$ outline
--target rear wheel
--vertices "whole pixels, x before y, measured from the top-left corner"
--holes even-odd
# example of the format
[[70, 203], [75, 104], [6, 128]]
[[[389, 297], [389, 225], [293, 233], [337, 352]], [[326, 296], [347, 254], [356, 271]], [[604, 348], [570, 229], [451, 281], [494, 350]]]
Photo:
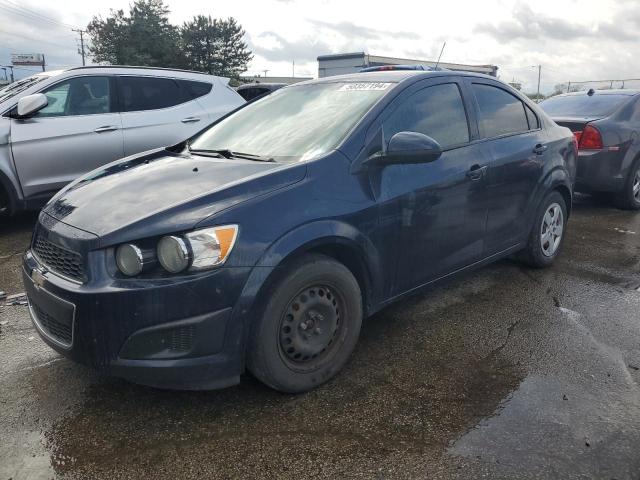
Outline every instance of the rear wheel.
[[638, 159], [633, 166], [625, 184], [623, 191], [616, 197], [618, 207], [625, 209], [636, 210], [640, 210], [640, 159]]
[[303, 257], [286, 268], [267, 293], [263, 311], [251, 334], [247, 361], [249, 370], [262, 382], [279, 391], [294, 393], [307, 391], [320, 385], [335, 376], [347, 361], [357, 342], [362, 320], [362, 298], [358, 282], [346, 267], [330, 258], [318, 255], [309, 255]]
[[527, 264], [533, 267], [542, 268], [549, 266], [553, 263], [561, 248], [564, 238], [567, 216], [567, 207], [563, 196], [558, 191], [553, 191], [548, 194], [541, 204], [536, 215], [534, 224], [530, 234], [526, 248], [521, 253], [520, 258]]

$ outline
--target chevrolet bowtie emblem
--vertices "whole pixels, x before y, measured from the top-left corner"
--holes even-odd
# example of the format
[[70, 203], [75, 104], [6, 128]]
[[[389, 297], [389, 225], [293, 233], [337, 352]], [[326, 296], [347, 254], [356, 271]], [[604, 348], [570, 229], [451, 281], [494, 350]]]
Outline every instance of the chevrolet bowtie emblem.
[[33, 268], [31, 272], [31, 277], [35, 285], [38, 289], [43, 287], [44, 283], [45, 280], [43, 274], [46, 273], [36, 268]]

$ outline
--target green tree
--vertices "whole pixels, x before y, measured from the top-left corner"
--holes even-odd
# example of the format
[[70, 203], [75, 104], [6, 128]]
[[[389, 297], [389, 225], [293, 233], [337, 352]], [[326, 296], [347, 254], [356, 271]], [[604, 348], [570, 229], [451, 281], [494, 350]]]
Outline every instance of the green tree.
[[123, 10], [111, 11], [109, 18], [94, 17], [87, 28], [91, 41], [89, 53], [95, 62], [100, 63], [165, 67], [185, 67], [185, 58], [180, 46], [180, 36], [178, 28], [170, 24], [168, 17], [169, 9], [164, 5], [163, 0], [136, 0], [130, 8], [128, 17]]
[[182, 45], [184, 49], [188, 68], [217, 75], [231, 77], [238, 77], [240, 73], [246, 71], [248, 62], [252, 59], [252, 55], [243, 39], [245, 33], [241, 26], [233, 18], [223, 19], [213, 19], [209, 16], [197, 15], [190, 21], [184, 23], [181, 30]]

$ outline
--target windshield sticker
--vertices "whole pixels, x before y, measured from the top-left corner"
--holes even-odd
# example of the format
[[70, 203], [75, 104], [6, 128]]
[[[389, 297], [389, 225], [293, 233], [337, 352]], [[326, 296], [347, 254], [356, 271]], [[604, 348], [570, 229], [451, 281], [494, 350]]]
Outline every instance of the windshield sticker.
[[374, 82], [367, 82], [365, 83], [349, 83], [344, 85], [337, 90], [339, 91], [367, 91], [386, 90], [392, 83]]

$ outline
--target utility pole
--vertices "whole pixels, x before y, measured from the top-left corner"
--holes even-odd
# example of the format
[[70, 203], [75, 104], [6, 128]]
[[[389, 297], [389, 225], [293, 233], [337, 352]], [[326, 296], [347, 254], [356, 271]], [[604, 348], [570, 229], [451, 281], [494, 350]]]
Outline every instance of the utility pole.
[[82, 57], [82, 65], [85, 66], [85, 52], [83, 34], [86, 33], [86, 30], [78, 29], [72, 29], [73, 32], [75, 32], [79, 33], [80, 37], [80, 50], [77, 52], [80, 53]]
[[295, 60], [293, 60], [292, 63], [292, 77], [295, 78]]
[[541, 101], [540, 100], [540, 89], [541, 71], [541, 65], [539, 65], [537, 66], [538, 70], [538, 74], [537, 93], [537, 102]]

